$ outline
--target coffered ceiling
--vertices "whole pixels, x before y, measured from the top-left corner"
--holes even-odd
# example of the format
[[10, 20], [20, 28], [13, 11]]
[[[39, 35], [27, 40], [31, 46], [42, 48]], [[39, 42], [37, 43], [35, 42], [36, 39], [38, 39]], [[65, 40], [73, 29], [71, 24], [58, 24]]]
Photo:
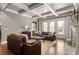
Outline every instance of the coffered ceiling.
[[39, 18], [45, 16], [55, 16], [56, 17], [60, 15], [61, 14], [71, 12], [74, 10], [74, 4], [72, 3], [0, 3], [0, 9], [4, 10], [5, 11], [13, 12], [14, 13], [23, 15], [34, 19]]

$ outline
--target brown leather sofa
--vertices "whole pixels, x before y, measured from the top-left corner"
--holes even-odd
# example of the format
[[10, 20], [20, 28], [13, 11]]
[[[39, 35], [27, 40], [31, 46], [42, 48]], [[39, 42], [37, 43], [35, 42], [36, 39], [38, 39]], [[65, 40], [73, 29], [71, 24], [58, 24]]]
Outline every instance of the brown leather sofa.
[[48, 32], [42, 32], [42, 36], [45, 37], [45, 40], [52, 41], [56, 40], [56, 36], [48, 34], [50, 33]]
[[49, 35], [49, 32], [42, 32], [42, 35]]
[[22, 48], [23, 44], [27, 43], [26, 42], [26, 38], [23, 36], [14, 34], [10, 34], [7, 38], [7, 45], [8, 49], [10, 49], [13, 53], [18, 55], [22, 54]]
[[26, 39], [25, 37], [21, 35], [11, 34], [9, 36], [8, 34], [7, 41], [7, 45], [8, 49], [10, 49], [14, 54], [19, 55], [40, 55], [41, 53], [41, 42], [39, 42], [35, 44], [35, 43], [31, 45], [32, 44], [27, 44]]

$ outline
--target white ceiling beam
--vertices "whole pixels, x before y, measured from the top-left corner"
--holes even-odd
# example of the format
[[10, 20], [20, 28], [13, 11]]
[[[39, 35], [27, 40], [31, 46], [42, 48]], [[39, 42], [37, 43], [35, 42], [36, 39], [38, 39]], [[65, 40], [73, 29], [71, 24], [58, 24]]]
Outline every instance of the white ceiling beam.
[[14, 3], [12, 4], [19, 8], [21, 8], [27, 11], [29, 11], [29, 8], [21, 3]]
[[6, 11], [11, 12], [15, 14], [19, 14], [19, 13], [11, 9], [6, 9]]
[[58, 15], [53, 9], [53, 7], [52, 9], [50, 5], [46, 3], [46, 4], [44, 2], [45, 7], [46, 5], [47, 7], [55, 16], [59, 16]]
[[27, 11], [28, 12], [32, 13], [32, 14], [40, 16], [39, 14], [35, 13], [32, 12], [28, 7], [21, 3], [16, 4], [18, 3], [13, 3], [13, 5], [17, 6], [15, 7], [21, 8]]
[[[20, 14], [18, 12], [11, 9], [6, 9], [6, 11], [11, 12], [15, 14]], [[32, 18], [32, 17], [28, 15], [22, 14], [22, 16], [26, 16], [27, 17]]]
[[22, 14], [22, 15], [27, 17], [31, 18], [33, 17], [26, 14]]
[[10, 3], [5, 3], [7, 4], [3, 4], [2, 10], [6, 10], [8, 7], [9, 5], [10, 7]]
[[74, 10], [73, 9], [72, 7], [71, 9], [67, 9], [60, 12], [57, 12], [57, 14], [61, 14], [69, 12]]
[[[18, 8], [21, 8], [27, 11], [29, 11], [29, 8], [21, 3], [14, 3], [12, 4]], [[32, 16], [24, 14], [21, 15], [26, 16], [32, 18]]]
[[[68, 8], [70, 9], [66, 9], [62, 11], [58, 12], [57, 13], [57, 14], [61, 14], [73, 11], [73, 8]], [[51, 14], [45, 15], [43, 16], [52, 16], [52, 12]], [[39, 17], [34, 18], [37, 19]], [[54, 15], [54, 14], [53, 13], [53, 15]]]

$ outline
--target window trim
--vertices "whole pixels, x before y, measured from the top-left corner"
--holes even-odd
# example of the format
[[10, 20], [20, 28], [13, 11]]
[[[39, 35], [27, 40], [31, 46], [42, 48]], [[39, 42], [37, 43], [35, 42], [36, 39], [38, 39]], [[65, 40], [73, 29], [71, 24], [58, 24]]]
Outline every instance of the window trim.
[[[64, 35], [64, 24], [64, 20], [58, 20], [57, 23], [57, 34], [60, 35]], [[58, 23], [59, 21], [63, 21], [63, 26], [60, 27], [58, 27]], [[60, 34], [58, 29], [61, 28], [62, 27], [62, 31], [61, 34]], [[62, 34], [62, 32], [63, 32], [63, 33]]]
[[[49, 32], [55, 32], [55, 28], [55, 23], [57, 22], [54, 21], [51, 22], [49, 22], [49, 27]], [[53, 26], [50, 26], [50, 25], [52, 22], [53, 22], [54, 26], [53, 24]], [[53, 31], [50, 31], [51, 27], [52, 28], [54, 29]]]
[[[42, 25], [42, 31], [45, 32], [48, 32], [48, 22], [43, 22]], [[47, 23], [46, 27], [47, 25], [47, 30], [45, 31], [44, 28], [44, 23]]]

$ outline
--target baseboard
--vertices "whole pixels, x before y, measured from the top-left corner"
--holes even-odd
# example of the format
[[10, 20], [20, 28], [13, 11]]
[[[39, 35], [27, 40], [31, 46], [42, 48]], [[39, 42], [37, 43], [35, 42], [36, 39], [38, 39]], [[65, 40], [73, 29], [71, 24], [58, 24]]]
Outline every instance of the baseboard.
[[2, 44], [7, 44], [7, 41], [3, 41], [3, 42], [0, 43]]

